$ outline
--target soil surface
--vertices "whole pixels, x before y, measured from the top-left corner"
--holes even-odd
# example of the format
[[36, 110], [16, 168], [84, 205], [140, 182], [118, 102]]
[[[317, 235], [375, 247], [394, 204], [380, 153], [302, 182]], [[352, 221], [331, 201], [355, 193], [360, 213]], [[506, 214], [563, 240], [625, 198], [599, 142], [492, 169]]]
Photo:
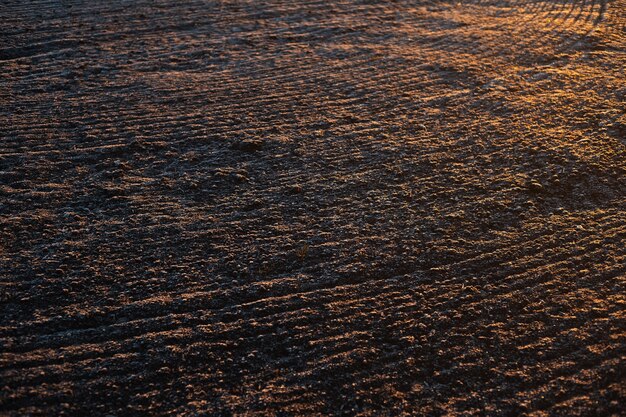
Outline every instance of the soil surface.
[[626, 0], [404, 0], [388, 1], [354, 0], [195, 0], [3, 1], [0, 11], [0, 416], [73, 416], [240, 415], [623, 416], [626, 397]]

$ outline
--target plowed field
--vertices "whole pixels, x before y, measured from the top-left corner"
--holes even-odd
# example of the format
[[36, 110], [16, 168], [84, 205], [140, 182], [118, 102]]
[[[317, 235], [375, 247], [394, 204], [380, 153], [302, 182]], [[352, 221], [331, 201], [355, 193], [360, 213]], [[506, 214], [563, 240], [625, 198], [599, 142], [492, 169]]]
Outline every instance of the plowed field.
[[626, 404], [626, 0], [383, 0], [186, 0], [4, 1], [0, 2], [0, 416], [196, 416], [407, 415], [454, 416], [619, 416]]

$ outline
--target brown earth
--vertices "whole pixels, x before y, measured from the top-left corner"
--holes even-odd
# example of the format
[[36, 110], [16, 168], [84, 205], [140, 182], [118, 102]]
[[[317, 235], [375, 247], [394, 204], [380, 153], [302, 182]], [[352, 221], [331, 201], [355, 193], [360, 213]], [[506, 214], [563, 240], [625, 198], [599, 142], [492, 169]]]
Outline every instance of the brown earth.
[[185, 0], [1, 1], [0, 11], [0, 416], [280, 415], [622, 416], [626, 405], [626, 4], [624, 0], [327, 1]]

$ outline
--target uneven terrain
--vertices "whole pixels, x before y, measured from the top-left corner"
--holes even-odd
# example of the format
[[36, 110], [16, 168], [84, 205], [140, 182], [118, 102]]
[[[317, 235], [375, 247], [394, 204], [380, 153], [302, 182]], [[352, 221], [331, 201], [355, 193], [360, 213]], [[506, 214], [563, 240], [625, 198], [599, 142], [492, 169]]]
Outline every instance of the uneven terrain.
[[0, 1], [0, 416], [75, 416], [238, 415], [619, 416], [626, 407], [626, 0], [401, 0], [391, 1], [345, 0], [118, 0]]

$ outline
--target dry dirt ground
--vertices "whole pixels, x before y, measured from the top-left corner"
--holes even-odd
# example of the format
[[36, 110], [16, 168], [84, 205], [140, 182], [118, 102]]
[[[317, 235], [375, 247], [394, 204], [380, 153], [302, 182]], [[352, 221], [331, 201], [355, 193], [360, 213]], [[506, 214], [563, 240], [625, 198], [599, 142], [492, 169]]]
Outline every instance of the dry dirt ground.
[[327, 1], [189, 0], [1, 1], [0, 17], [0, 416], [77, 416], [236, 415], [623, 416], [626, 399], [626, 4], [624, 0]]

